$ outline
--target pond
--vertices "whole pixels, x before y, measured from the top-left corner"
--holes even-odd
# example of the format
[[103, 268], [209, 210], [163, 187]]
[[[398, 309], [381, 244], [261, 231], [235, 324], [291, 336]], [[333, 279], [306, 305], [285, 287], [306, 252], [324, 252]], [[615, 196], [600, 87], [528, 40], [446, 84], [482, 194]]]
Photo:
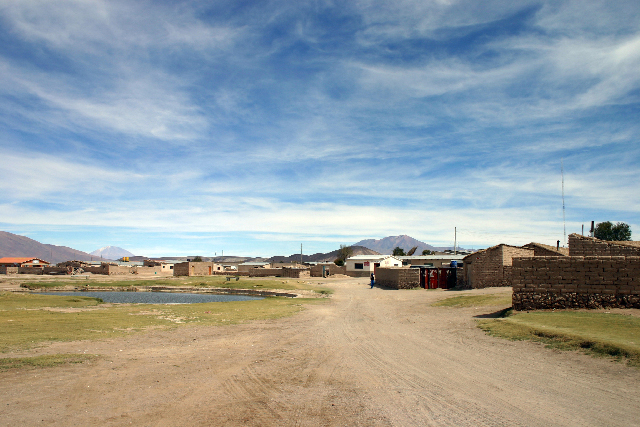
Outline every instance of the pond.
[[38, 294], [51, 295], [75, 296], [99, 298], [108, 303], [126, 303], [149, 304], [186, 304], [216, 302], [243, 301], [264, 299], [261, 297], [256, 297], [240, 295], [222, 295], [218, 294], [157, 292], [129, 292], [107, 291], [83, 291], [81, 292], [38, 292]]

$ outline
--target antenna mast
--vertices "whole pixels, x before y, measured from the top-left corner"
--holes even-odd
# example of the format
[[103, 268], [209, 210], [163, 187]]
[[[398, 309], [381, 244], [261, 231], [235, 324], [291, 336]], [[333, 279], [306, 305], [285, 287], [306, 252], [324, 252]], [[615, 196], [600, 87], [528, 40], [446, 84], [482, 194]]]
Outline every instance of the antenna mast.
[[563, 244], [566, 243], [567, 238], [566, 237], [566, 218], [565, 209], [564, 188], [564, 174], [563, 163], [563, 159], [561, 159], [561, 167], [562, 187], [562, 199], [563, 219], [563, 225], [564, 237]]

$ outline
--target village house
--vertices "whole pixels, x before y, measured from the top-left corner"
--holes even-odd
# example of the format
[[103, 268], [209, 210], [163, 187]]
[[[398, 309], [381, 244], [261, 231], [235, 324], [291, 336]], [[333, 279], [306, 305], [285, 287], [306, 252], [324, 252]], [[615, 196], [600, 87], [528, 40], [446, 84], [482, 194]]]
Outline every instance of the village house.
[[402, 262], [399, 258], [389, 255], [356, 255], [345, 260], [346, 275], [354, 277], [365, 277], [374, 272], [377, 267], [402, 267]]
[[38, 258], [28, 257], [4, 257], [0, 259], [0, 266], [9, 267], [42, 267], [51, 265], [48, 262]]
[[173, 273], [174, 276], [209, 276], [224, 272], [224, 268], [221, 264], [217, 264], [212, 262], [182, 262], [174, 264]]

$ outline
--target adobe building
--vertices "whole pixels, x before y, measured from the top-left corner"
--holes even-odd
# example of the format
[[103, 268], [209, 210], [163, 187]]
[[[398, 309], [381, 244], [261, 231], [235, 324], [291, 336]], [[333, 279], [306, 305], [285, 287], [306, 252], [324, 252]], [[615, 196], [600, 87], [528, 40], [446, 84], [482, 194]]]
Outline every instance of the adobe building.
[[209, 276], [217, 274], [224, 274], [224, 268], [221, 264], [217, 264], [212, 262], [183, 262], [174, 264], [173, 273], [174, 276]]
[[396, 257], [389, 255], [356, 255], [345, 260], [345, 274], [352, 277], [367, 277], [374, 272], [377, 267], [402, 267], [402, 261]]
[[463, 274], [465, 287], [470, 288], [503, 287], [512, 285], [512, 276], [511, 271], [513, 257], [534, 257], [534, 249], [523, 248], [504, 244], [500, 244], [495, 246], [475, 252], [463, 258]]

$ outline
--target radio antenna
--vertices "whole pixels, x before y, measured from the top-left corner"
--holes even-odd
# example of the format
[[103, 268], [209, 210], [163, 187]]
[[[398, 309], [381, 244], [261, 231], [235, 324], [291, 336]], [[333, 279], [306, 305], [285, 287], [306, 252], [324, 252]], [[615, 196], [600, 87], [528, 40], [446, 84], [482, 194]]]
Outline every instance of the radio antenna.
[[564, 238], [563, 243], [565, 243], [567, 239], [566, 234], [566, 219], [565, 208], [564, 187], [564, 174], [563, 163], [563, 159], [561, 159], [561, 167], [562, 187], [562, 199], [563, 219], [563, 224]]

